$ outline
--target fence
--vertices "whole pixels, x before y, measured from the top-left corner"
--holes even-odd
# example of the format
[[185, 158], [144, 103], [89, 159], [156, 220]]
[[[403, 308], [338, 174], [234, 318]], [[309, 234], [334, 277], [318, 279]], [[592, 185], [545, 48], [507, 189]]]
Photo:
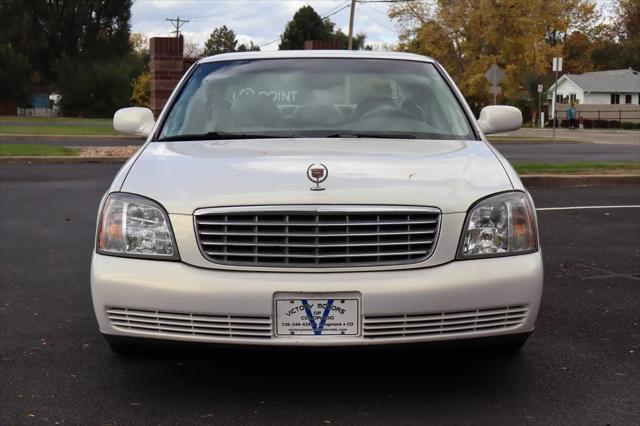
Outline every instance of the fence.
[[50, 108], [23, 108], [17, 107], [17, 116], [32, 117], [54, 117], [58, 116], [58, 109]]
[[[640, 110], [577, 110], [575, 116], [575, 125], [577, 126], [579, 118], [583, 118], [584, 127], [599, 128], [629, 128], [631, 129], [640, 128]], [[566, 110], [563, 111], [559, 110], [555, 112], [558, 127], [568, 127], [568, 120], [566, 114]]]

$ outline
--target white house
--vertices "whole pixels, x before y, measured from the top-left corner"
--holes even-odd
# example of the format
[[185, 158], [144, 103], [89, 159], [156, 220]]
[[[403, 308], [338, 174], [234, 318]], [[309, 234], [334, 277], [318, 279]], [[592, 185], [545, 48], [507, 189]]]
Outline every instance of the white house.
[[[592, 72], [581, 74], [566, 74], [558, 79], [558, 85], [556, 102], [560, 104], [567, 104], [575, 102], [584, 105], [592, 104], [603, 105], [629, 104], [640, 105], [640, 72], [630, 69], [615, 70]], [[548, 89], [548, 99], [552, 101], [552, 110], [556, 109], [553, 97], [555, 84]]]

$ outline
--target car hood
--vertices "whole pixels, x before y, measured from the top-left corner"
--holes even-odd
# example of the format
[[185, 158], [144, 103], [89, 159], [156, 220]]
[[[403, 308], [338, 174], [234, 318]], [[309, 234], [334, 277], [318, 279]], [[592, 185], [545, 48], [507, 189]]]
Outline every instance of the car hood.
[[[267, 139], [163, 142], [150, 142], [134, 163], [120, 190], [149, 197], [163, 205], [170, 214], [192, 214], [198, 208], [223, 206], [301, 204], [369, 204], [434, 206], [446, 213], [466, 211], [473, 202], [489, 194], [514, 188], [501, 164], [484, 141], [462, 141], [348, 138], [344, 139]], [[313, 183], [307, 178], [307, 168], [314, 163], [324, 164], [328, 170], [328, 178], [321, 185], [325, 191], [312, 191]]]

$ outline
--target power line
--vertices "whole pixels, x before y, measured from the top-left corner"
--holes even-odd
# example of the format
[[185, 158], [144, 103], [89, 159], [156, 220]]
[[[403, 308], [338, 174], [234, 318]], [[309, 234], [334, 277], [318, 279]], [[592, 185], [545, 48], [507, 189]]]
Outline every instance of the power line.
[[180, 30], [183, 24], [185, 23], [189, 23], [191, 21], [182, 19], [180, 19], [179, 15], [176, 19], [172, 19], [168, 18], [164, 20], [171, 22], [175, 29], [175, 31], [170, 32], [176, 34], [176, 38], [180, 37]]
[[[377, 19], [373, 17], [370, 15], [366, 16], [375, 22], [379, 25], [395, 33], [397, 29], [392, 28], [385, 24], [381, 22]], [[364, 5], [382, 15], [387, 16], [381, 11], [368, 4]]]

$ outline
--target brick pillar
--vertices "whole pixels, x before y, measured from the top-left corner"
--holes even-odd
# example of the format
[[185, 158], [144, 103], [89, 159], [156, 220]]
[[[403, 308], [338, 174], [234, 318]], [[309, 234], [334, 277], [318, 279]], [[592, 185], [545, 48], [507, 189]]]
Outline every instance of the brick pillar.
[[183, 39], [182, 36], [178, 38], [156, 37], [150, 39], [150, 71], [151, 75], [150, 90], [150, 106], [156, 118], [157, 118], [168, 98], [183, 74]]
[[335, 39], [323, 40], [306, 40], [304, 43], [304, 50], [339, 50], [338, 40], [334, 38]]

